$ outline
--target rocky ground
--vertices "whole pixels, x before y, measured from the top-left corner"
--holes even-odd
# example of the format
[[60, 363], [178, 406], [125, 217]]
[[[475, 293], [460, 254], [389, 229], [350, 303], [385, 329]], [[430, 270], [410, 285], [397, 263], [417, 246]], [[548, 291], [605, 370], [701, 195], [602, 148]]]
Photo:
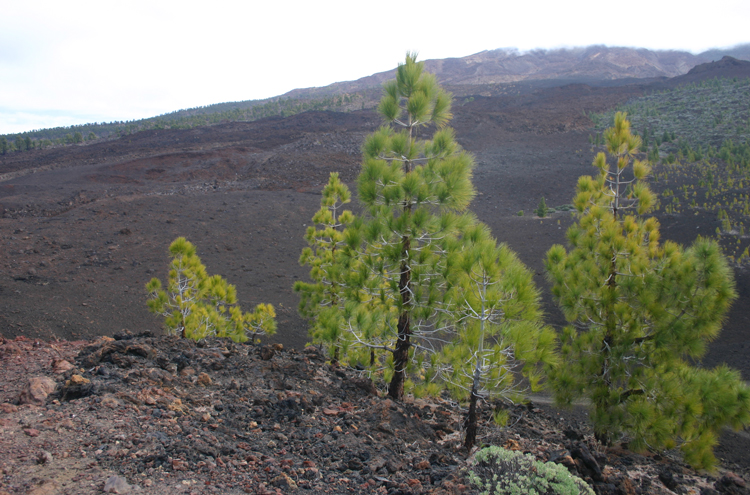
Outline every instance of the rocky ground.
[[[348, 113], [315, 112], [255, 122], [238, 122], [187, 130], [146, 131], [114, 140], [0, 156], [0, 329], [0, 433], [1, 493], [100, 493], [109, 479], [111, 491], [125, 490], [125, 483], [145, 493], [250, 493], [302, 491], [340, 493], [465, 492], [466, 453], [460, 451], [460, 413], [449, 401], [389, 403], [349, 371], [330, 367], [314, 351], [304, 351], [308, 324], [298, 316], [292, 284], [308, 272], [297, 264], [306, 229], [320, 202], [320, 189], [334, 170], [352, 187], [360, 167], [362, 142], [381, 122], [372, 111]], [[531, 213], [543, 196], [550, 208], [570, 203], [579, 176], [593, 173], [589, 113], [603, 111], [649, 89], [645, 86], [597, 88], [572, 85], [505, 96], [482, 95], [456, 101], [453, 122], [458, 141], [477, 158], [474, 181], [478, 194], [469, 208], [535, 272], [549, 323], [558, 328], [565, 322], [550, 297], [541, 261], [552, 243], [564, 243], [571, 216], [563, 211], [541, 220]], [[742, 492], [741, 481], [726, 472], [748, 477], [750, 437], [747, 432], [725, 433], [717, 450], [723, 469], [713, 478], [695, 474], [666, 453], [638, 456], [624, 451], [603, 449], [593, 442], [582, 410], [564, 413], [549, 408], [546, 397], [534, 397], [534, 405], [511, 408], [509, 428], [490, 428], [487, 407], [482, 441], [516, 448], [565, 463], [607, 493]], [[264, 301], [275, 305], [279, 329], [269, 344], [283, 344], [285, 351], [273, 351], [216, 341], [199, 345], [161, 336], [161, 321], [146, 310], [144, 285], [153, 275], [165, 279], [168, 265], [167, 246], [180, 235], [194, 243], [210, 274], [220, 274], [235, 286], [243, 309]], [[739, 296], [718, 339], [712, 343], [702, 365], [730, 364], [750, 381], [750, 270], [738, 267], [735, 272]], [[713, 232], [721, 223], [713, 216], [659, 215], [663, 238], [689, 244], [701, 232]], [[155, 336], [124, 340], [125, 330], [139, 334], [148, 328]], [[22, 397], [30, 378], [42, 378], [32, 388]], [[116, 344], [100, 338], [121, 334]]]
[[[472, 458], [461, 447], [461, 410], [452, 400], [407, 398], [402, 404], [388, 400], [373, 382], [351, 370], [329, 365], [315, 348], [285, 350], [281, 345], [242, 345], [218, 338], [200, 342], [149, 334], [122, 334], [93, 341], [44, 341], [21, 338], [0, 341], [4, 380], [0, 392], [0, 494], [74, 494], [129, 493], [160, 494], [308, 493], [453, 494], [473, 492], [466, 478]], [[530, 403], [513, 406], [485, 405], [479, 441], [529, 453], [541, 460], [558, 462], [589, 482], [599, 494], [748, 493], [745, 476], [749, 475], [747, 463], [723, 467], [715, 474], [696, 473], [681, 463], [675, 452], [635, 454], [620, 447], [604, 448], [596, 443], [580, 411], [562, 414], [547, 406]], [[507, 407], [510, 419], [507, 427], [497, 427], [489, 420], [493, 407]]]

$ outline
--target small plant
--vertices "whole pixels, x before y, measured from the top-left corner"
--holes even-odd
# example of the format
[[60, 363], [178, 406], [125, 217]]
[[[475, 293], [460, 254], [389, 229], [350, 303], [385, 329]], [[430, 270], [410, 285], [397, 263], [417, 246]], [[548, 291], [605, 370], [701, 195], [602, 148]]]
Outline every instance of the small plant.
[[537, 461], [530, 455], [511, 451], [495, 446], [490, 446], [479, 451], [475, 456], [474, 465], [469, 474], [469, 481], [479, 490], [482, 495], [500, 495], [504, 494], [533, 495], [548, 495], [559, 494], [563, 495], [594, 494], [593, 490], [581, 479], [571, 474], [564, 466], [554, 463]]
[[547, 216], [548, 209], [545, 201], [544, 197], [542, 197], [535, 211], [535, 213], [538, 217], [543, 218]]
[[574, 206], [571, 204], [566, 204], [555, 207], [554, 206], [554, 210], [559, 212], [574, 211], [576, 210]]
[[507, 409], [497, 408], [493, 413], [492, 418], [493, 416], [493, 421], [496, 425], [500, 427], [504, 427], [507, 425], [510, 418]]
[[524, 212], [523, 210], [519, 210], [517, 213], [517, 216], [524, 216]]
[[236, 288], [219, 275], [209, 276], [193, 245], [183, 237], [179, 237], [170, 246], [169, 251], [173, 258], [171, 263], [166, 290], [162, 289], [161, 280], [154, 278], [145, 286], [149, 294], [148, 306], [150, 311], [165, 317], [165, 323], [168, 333], [197, 340], [209, 337], [229, 337], [238, 342], [243, 342], [249, 339], [255, 340], [261, 335], [272, 335], [276, 330], [275, 311], [271, 304], [259, 304], [252, 313], [244, 313], [236, 303]]

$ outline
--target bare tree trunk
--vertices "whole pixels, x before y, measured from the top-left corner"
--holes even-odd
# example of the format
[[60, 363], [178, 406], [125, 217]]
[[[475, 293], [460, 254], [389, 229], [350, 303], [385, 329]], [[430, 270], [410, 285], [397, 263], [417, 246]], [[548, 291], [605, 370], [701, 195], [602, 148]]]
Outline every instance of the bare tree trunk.
[[477, 401], [478, 397], [473, 387], [472, 389], [469, 409], [465, 420], [466, 434], [464, 445], [467, 450], [471, 451], [476, 442], [477, 426]]
[[398, 328], [398, 339], [394, 355], [394, 365], [395, 371], [389, 386], [388, 395], [395, 400], [402, 400], [404, 393], [404, 386], [406, 374], [406, 368], [408, 361], [410, 344], [409, 323], [409, 312], [403, 311], [399, 319]]
[[[411, 274], [410, 269], [405, 259], [401, 264], [401, 272], [399, 286], [402, 304], [401, 315], [400, 313], [397, 328], [397, 340], [394, 355], [393, 353], [395, 371], [389, 386], [388, 395], [395, 400], [402, 400], [404, 393], [404, 385], [406, 374], [406, 367], [409, 359], [410, 339], [411, 334], [410, 329], [411, 303]], [[402, 251], [404, 258], [410, 247], [410, 239], [405, 235], [402, 240]]]

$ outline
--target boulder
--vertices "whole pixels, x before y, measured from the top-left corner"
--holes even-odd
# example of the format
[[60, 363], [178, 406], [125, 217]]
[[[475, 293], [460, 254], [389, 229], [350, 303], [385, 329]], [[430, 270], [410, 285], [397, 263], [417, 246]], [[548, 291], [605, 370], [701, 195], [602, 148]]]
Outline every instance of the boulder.
[[44, 405], [49, 394], [55, 391], [57, 385], [55, 381], [48, 377], [31, 377], [21, 393], [18, 400], [19, 404], [23, 404]]
[[119, 476], [110, 476], [106, 481], [103, 489], [104, 493], [110, 493], [121, 494], [130, 493], [132, 490], [131, 484], [130, 486], [125, 479]]

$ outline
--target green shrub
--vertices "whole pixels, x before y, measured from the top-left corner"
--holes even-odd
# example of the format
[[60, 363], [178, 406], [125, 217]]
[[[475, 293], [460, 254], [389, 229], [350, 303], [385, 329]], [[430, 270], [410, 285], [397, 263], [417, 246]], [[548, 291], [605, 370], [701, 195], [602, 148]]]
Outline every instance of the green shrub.
[[469, 480], [484, 495], [504, 494], [515, 495], [548, 495], [559, 494], [563, 495], [594, 494], [593, 490], [581, 479], [571, 474], [564, 466], [554, 463], [537, 461], [530, 455], [509, 451], [497, 446], [491, 446], [476, 452], [473, 469], [469, 472]]
[[544, 197], [542, 197], [535, 211], [534, 211], [537, 216], [541, 218], [543, 218], [547, 216], [548, 209], [545, 201]]

